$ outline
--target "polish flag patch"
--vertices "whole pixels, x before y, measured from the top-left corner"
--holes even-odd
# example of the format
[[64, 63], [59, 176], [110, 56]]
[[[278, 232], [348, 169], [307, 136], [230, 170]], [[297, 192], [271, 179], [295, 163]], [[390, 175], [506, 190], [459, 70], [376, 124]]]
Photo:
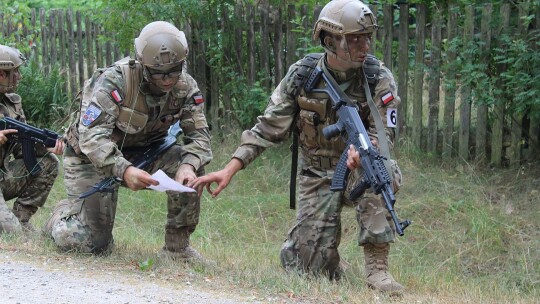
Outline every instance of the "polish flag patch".
[[111, 94], [112, 98], [118, 103], [121, 103], [123, 99], [122, 98], [119, 93], [118, 90], [115, 90], [111, 92]]
[[197, 95], [193, 96], [193, 97], [195, 104], [199, 104], [204, 103], [204, 100], [202, 95]]
[[393, 100], [394, 100], [394, 96], [390, 90], [389, 92], [388, 92], [381, 97], [381, 102], [382, 100], [383, 105], [386, 105]]

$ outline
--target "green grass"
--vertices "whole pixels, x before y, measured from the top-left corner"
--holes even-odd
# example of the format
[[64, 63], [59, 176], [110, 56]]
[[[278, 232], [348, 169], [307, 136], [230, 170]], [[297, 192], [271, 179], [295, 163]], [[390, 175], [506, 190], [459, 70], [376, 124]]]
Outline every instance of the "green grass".
[[[280, 247], [295, 219], [295, 212], [289, 209], [288, 195], [290, 156], [287, 143], [267, 151], [248, 168], [238, 173], [227, 189], [214, 199], [204, 193], [200, 223], [192, 238], [194, 247], [209, 258], [216, 261], [216, 266], [190, 265], [159, 259], [157, 253], [163, 244], [166, 198], [164, 194], [150, 191], [131, 192], [121, 189], [114, 232], [116, 247], [114, 253], [107, 257], [91, 257], [84, 255], [59, 253], [50, 240], [35, 236], [29, 240], [4, 235], [0, 237], [0, 247], [58, 259], [69, 258], [100, 263], [115, 270], [141, 273], [143, 277], [183, 280], [221, 290], [238, 292], [265, 302], [348, 303], [537, 303], [540, 296], [540, 203], [539, 192], [540, 164], [527, 165], [517, 169], [491, 170], [478, 168], [473, 164], [443, 161], [407, 150], [402, 152], [398, 158], [405, 178], [403, 187], [397, 195], [396, 211], [400, 217], [412, 220], [412, 224], [391, 248], [390, 266], [392, 274], [408, 288], [402, 298], [392, 299], [364, 287], [363, 253], [357, 245], [357, 227], [353, 208], [345, 208], [343, 212], [343, 237], [339, 252], [351, 265], [341, 283], [332, 283], [324, 279], [284, 273], [278, 260]], [[207, 172], [221, 169], [234, 151], [238, 139], [234, 136], [225, 142], [214, 141], [215, 160], [207, 167]], [[33, 220], [35, 226], [41, 226], [57, 201], [66, 196], [63, 184], [59, 178], [45, 207], [40, 210]]]

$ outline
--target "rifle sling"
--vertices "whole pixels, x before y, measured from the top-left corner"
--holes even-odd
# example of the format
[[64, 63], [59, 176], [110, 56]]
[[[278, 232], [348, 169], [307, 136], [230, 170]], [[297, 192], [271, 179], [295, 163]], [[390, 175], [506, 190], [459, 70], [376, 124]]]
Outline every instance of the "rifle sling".
[[391, 184], [393, 181], [393, 175], [391, 174], [390, 157], [390, 151], [387, 139], [385, 133], [385, 129], [379, 112], [375, 104], [371, 95], [370, 89], [368, 85], [367, 79], [365, 73], [363, 73], [364, 79], [364, 88], [369, 107], [372, 115], [374, 119], [377, 132], [377, 136], [378, 140], [380, 153], [383, 157], [383, 162], [389, 174]]

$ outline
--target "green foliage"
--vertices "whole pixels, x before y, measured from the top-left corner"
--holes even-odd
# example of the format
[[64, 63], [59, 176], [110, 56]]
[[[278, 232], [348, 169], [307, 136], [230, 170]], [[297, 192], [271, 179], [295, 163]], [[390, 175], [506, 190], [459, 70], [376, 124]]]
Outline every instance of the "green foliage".
[[152, 269], [154, 265], [154, 260], [150, 258], [148, 258], [143, 261], [139, 261], [137, 264], [140, 270], [143, 271], [147, 271], [152, 270]]
[[528, 37], [521, 39], [517, 39], [504, 35], [501, 40], [504, 44], [494, 50], [495, 54], [494, 58], [496, 63], [504, 65], [505, 69], [499, 76], [504, 84], [504, 87], [498, 89], [501, 95], [503, 90], [506, 96], [512, 96], [512, 104], [510, 110], [514, 112], [526, 114], [540, 118], [540, 98], [540, 75], [537, 70], [540, 65], [540, 30], [529, 32]]
[[40, 127], [44, 127], [56, 129], [62, 127], [62, 121], [69, 111], [70, 101], [64, 89], [65, 83], [65, 77], [58, 67], [54, 67], [46, 76], [43, 70], [33, 61], [21, 68], [21, 73], [23, 77], [17, 89], [17, 93], [22, 97], [24, 110], [28, 121]]

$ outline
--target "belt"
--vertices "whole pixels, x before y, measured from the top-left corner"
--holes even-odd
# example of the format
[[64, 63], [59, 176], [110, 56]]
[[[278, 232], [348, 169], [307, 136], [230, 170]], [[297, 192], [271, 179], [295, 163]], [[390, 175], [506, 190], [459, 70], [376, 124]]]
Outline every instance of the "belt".
[[306, 156], [305, 158], [307, 163], [312, 166], [316, 168], [325, 169], [323, 170], [333, 169], [336, 167], [339, 160], [339, 158], [335, 157], [315, 156], [311, 155], [313, 156]]

